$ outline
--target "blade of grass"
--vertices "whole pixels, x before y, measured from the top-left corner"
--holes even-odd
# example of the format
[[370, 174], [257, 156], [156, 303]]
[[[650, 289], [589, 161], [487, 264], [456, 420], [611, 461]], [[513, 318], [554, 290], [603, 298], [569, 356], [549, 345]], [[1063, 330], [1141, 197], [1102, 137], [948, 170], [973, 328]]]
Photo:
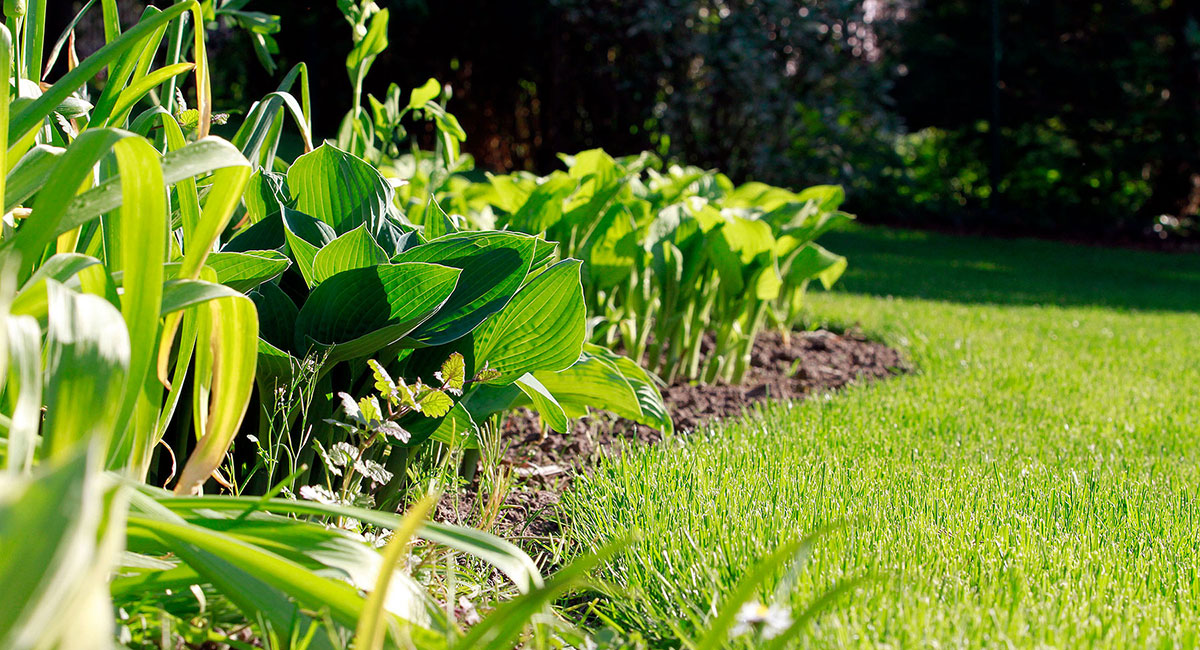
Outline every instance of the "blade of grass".
[[381, 566], [373, 589], [368, 596], [356, 629], [356, 648], [363, 650], [383, 650], [385, 626], [384, 609], [388, 590], [393, 573], [403, 554], [407, 554], [407, 549], [416, 531], [437, 502], [438, 494], [430, 494], [419, 501], [407, 511], [385, 549]]
[[211, 317], [212, 339], [208, 343], [213, 349], [212, 387], [206, 427], [196, 449], [188, 459], [175, 489], [176, 494], [188, 494], [197, 491], [210, 474], [218, 467], [236, 434], [247, 409], [253, 387], [257, 357], [258, 315], [253, 302], [243, 296], [214, 300], [204, 305]]

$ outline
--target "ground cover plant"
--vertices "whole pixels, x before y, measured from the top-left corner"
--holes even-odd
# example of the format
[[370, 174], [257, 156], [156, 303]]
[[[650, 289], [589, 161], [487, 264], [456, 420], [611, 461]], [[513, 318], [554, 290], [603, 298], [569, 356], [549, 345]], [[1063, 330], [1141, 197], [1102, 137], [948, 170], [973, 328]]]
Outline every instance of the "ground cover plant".
[[[637, 522], [644, 535], [604, 573], [618, 585], [612, 596], [592, 595], [580, 609], [628, 634], [641, 633], [656, 647], [673, 647], [675, 625], [687, 632], [762, 551], [773, 547], [784, 533], [832, 527], [794, 579], [776, 573], [757, 593], [762, 602], [801, 606], [841, 579], [869, 577], [796, 647], [1192, 647], [1200, 635], [1200, 547], [1194, 525], [1200, 515], [1196, 401], [1188, 398], [1200, 365], [1191, 334], [1200, 324], [1200, 262], [1191, 256], [1079, 247], [1027, 240], [1001, 241], [874, 229], [827, 235], [828, 244], [854, 260], [836, 291], [809, 299], [811, 322], [859, 328], [904, 347], [917, 369], [914, 374], [791, 405], [765, 406], [743, 420], [714, 426], [679, 444], [642, 449], [602, 463], [567, 496], [567, 535], [586, 548]], [[790, 596], [772, 593], [774, 583], [795, 586]]]

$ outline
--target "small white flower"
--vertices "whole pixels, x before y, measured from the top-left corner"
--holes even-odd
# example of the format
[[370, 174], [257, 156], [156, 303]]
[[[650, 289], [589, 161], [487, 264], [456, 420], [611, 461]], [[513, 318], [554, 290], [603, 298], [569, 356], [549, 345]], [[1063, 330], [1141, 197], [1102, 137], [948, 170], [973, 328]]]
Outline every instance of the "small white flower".
[[361, 534], [364, 540], [375, 548], [383, 548], [390, 540], [392, 535], [391, 531], [380, 531], [378, 532], [366, 532]]
[[299, 495], [304, 499], [310, 500], [329, 505], [337, 504], [338, 500], [334, 494], [324, 486], [318, 485], [303, 486], [299, 490]]
[[459, 597], [458, 605], [462, 613], [463, 621], [468, 625], [475, 625], [481, 622], [482, 618], [472, 602], [464, 596]]
[[764, 639], [772, 639], [787, 630], [793, 624], [790, 612], [778, 605], [767, 606], [757, 601], [751, 601], [744, 604], [737, 613], [735, 623], [730, 632], [732, 637], [742, 636], [753, 632], [758, 631]]

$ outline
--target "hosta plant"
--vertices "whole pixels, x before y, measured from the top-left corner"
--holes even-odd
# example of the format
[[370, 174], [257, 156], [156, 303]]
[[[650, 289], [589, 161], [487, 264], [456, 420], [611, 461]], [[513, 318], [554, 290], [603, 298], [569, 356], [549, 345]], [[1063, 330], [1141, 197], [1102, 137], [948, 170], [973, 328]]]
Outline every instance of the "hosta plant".
[[567, 254], [583, 261], [583, 281], [595, 341], [611, 346], [619, 342], [629, 354], [670, 379], [741, 381], [757, 334], [769, 324], [788, 330], [796, 323], [806, 286], [816, 278], [829, 287], [845, 268], [845, 259], [815, 244], [815, 238], [853, 217], [837, 210], [844, 196], [840, 187], [818, 186], [797, 193], [756, 182], [736, 187], [723, 174], [674, 164], [660, 172], [652, 155], [615, 159], [598, 149], [562, 157], [568, 168], [540, 178], [525, 172], [491, 177], [487, 183], [464, 186], [441, 197], [445, 204], [469, 212], [468, 222], [491, 221], [504, 228], [541, 235], [563, 243]]
[[[344, 436], [330, 423], [338, 391], [362, 398], [383, 372], [410, 385], [441, 385], [436, 376], [447, 359], [461, 359], [466, 386], [445, 392], [438, 408], [396, 414], [407, 436], [394, 436], [368, 451], [372, 461], [384, 462], [398, 483], [404, 481], [409, 449], [430, 440], [472, 447], [482, 419], [520, 404], [534, 405], [555, 430], [567, 430], [566, 413], [582, 415], [590, 405], [665, 429], [671, 426], [652, 381], [634, 364], [612, 360], [592, 361], [596, 354], [584, 352], [587, 321], [578, 260], [555, 260], [556, 245], [529, 234], [495, 231], [458, 232], [447, 218], [432, 220], [420, 229], [411, 225], [395, 204], [392, 185], [368, 163], [327, 143], [300, 157], [283, 174], [260, 169], [253, 177], [247, 199], [247, 223], [212, 256], [218, 279], [249, 293], [262, 315], [258, 376], [260, 395], [271, 395], [291, 381], [291, 373], [309, 356], [322, 359], [316, 393], [331, 396], [312, 413], [313, 439], [328, 452]], [[572, 383], [569, 377], [604, 363], [607, 372], [592, 372], [587, 383]], [[260, 428], [276, 425], [263, 410]], [[319, 474], [300, 477], [310, 484], [321, 483]], [[555, 385], [572, 387], [558, 394], [546, 387]], [[315, 469], [315, 448], [306, 458]], [[297, 412], [284, 417], [294, 423]], [[395, 482], [384, 492], [395, 493]]]

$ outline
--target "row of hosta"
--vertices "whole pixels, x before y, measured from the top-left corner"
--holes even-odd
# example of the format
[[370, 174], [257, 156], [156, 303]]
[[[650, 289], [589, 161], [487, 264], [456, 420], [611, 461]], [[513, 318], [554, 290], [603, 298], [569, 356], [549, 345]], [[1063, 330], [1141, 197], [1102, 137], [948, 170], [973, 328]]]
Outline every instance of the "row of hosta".
[[[588, 345], [579, 265], [546, 240], [528, 235], [412, 228], [393, 204], [392, 185], [362, 160], [329, 146], [311, 147], [305, 69], [291, 70], [278, 90], [253, 106], [231, 142], [208, 135], [212, 115], [204, 28], [213, 4], [187, 0], [163, 9], [147, 7], [139, 23], [122, 26], [115, 2], [85, 4], [102, 17], [108, 44], [79, 62], [67, 48], [44, 47], [47, 2], [5, 3], [6, 28], [0, 28], [0, 75], [12, 81], [0, 94], [0, 144], [7, 153], [0, 179], [0, 384], [0, 648], [201, 647], [205, 646], [507, 648], [557, 625], [544, 606], [601, 557], [589, 557], [545, 581], [525, 551], [486, 532], [425, 522], [432, 500], [418, 499], [405, 515], [347, 505], [346, 491], [397, 494], [415, 447], [475, 445], [482, 422], [519, 404], [533, 405], [555, 429], [595, 405], [664, 429], [670, 426], [648, 375], [626, 359]], [[505, 584], [484, 578], [475, 597], [508, 601], [467, 629], [453, 607], [462, 588], [445, 577], [457, 571], [464, 553], [505, 575]], [[255, 451], [251, 463], [229, 453], [274, 427], [304, 432], [301, 444]], [[275, 155], [288, 114], [309, 151], [289, 166]], [[276, 398], [303, 373], [308, 399]], [[40, 83], [62, 51], [68, 71], [51, 84]], [[348, 446], [353, 450], [349, 464], [319, 461]], [[314, 500], [286, 496], [303, 484]], [[226, 18], [240, 13], [231, 3], [217, 3]], [[190, 110], [178, 90], [186, 86], [195, 94]]]
[[[487, 182], [471, 183], [460, 177], [443, 179], [421, 174], [416, 187], [435, 186], [443, 209], [464, 216], [472, 228], [498, 228], [540, 235], [563, 244], [567, 254], [583, 261], [583, 284], [595, 342], [611, 347], [619, 344], [632, 358], [668, 379], [739, 382], [747, 369], [755, 337], [767, 326], [789, 331], [797, 324], [806, 288], [814, 279], [829, 287], [840, 277], [847, 260], [816, 244], [817, 237], [854, 217], [838, 210], [845, 193], [837, 186], [816, 186], [797, 193], [753, 181], [736, 187], [722, 173], [691, 167], [665, 166], [652, 154], [615, 159], [599, 149], [562, 157], [567, 169], [541, 178], [525, 172], [490, 177]], [[393, 165], [399, 169], [421, 169], [409, 156]], [[437, 217], [425, 214], [426, 223], [437, 223]]]

